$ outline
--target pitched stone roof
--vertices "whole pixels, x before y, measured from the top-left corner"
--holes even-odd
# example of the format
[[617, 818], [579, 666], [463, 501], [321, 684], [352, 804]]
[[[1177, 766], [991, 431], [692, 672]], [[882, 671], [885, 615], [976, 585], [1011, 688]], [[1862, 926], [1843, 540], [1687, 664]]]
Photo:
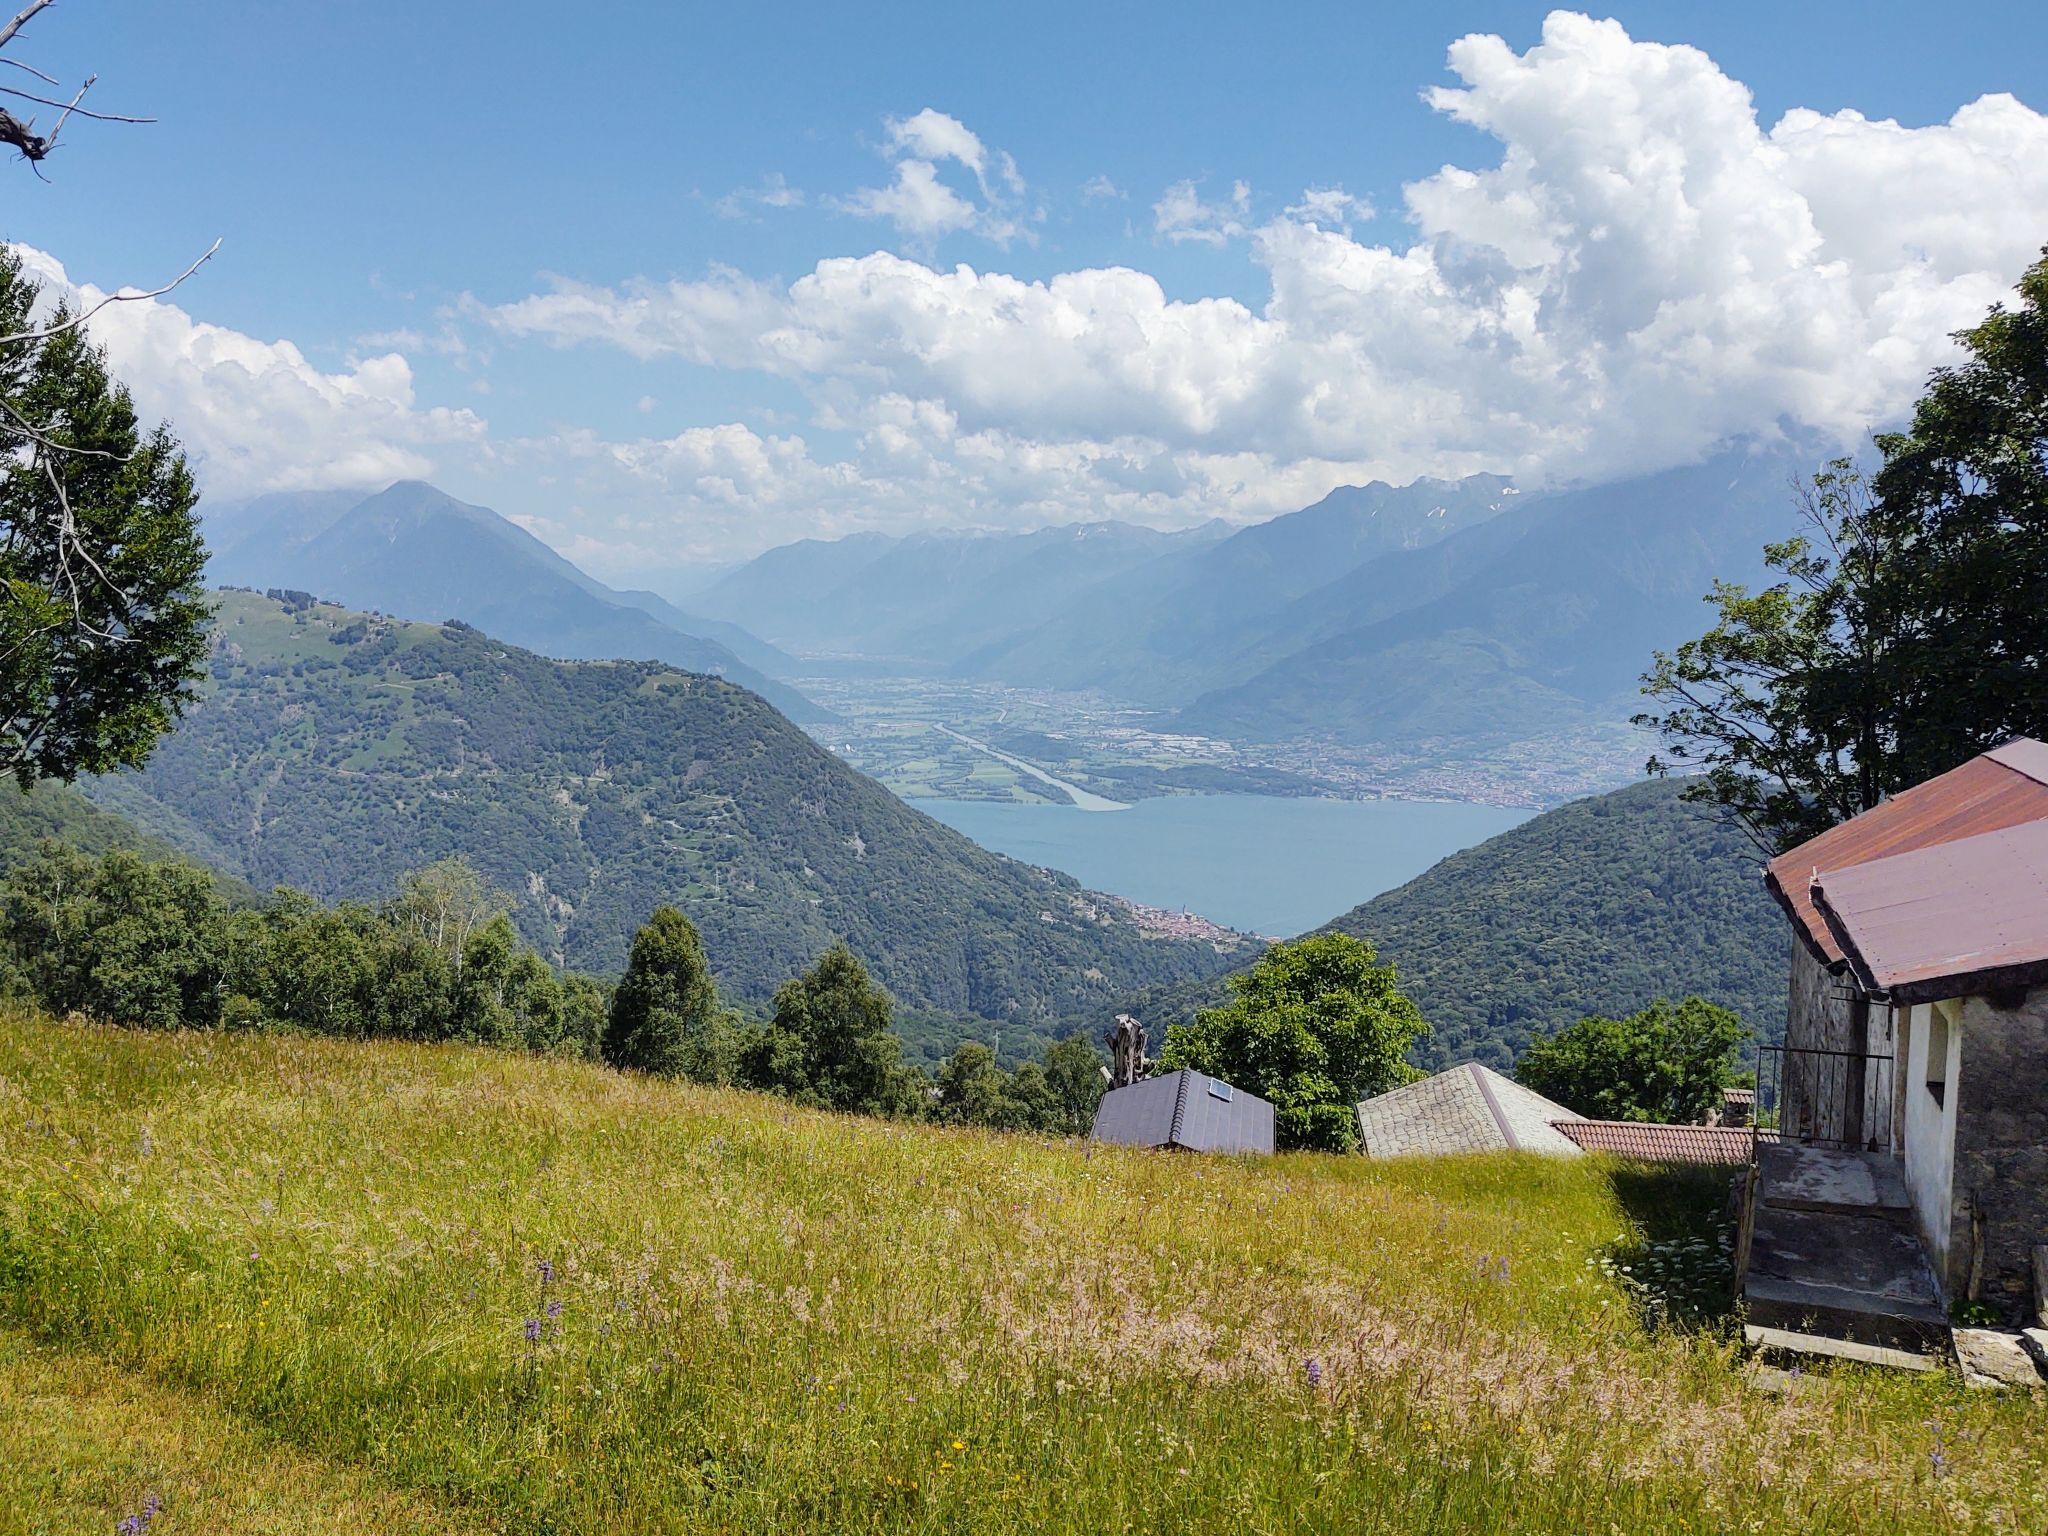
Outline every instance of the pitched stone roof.
[[1358, 1113], [1365, 1155], [1376, 1157], [1439, 1155], [1496, 1150], [1524, 1150], [1559, 1155], [1578, 1155], [1579, 1147], [1557, 1131], [1554, 1123], [1576, 1119], [1572, 1112], [1477, 1063], [1465, 1063], [1359, 1104]]
[[1751, 1157], [1753, 1137], [1749, 1128], [1571, 1119], [1555, 1121], [1554, 1129], [1586, 1152], [1601, 1152], [1638, 1161], [1658, 1163], [1743, 1164]]

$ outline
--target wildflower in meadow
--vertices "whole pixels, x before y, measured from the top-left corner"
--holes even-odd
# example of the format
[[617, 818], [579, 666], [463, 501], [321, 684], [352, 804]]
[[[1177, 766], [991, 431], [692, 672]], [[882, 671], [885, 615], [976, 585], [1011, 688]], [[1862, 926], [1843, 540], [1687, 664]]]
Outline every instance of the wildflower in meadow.
[[1319, 1358], [1311, 1356], [1304, 1361], [1303, 1372], [1308, 1385], [1312, 1389], [1320, 1387], [1323, 1379], [1323, 1367]]
[[552, 1283], [554, 1279], [554, 1269], [550, 1260], [543, 1258], [537, 1262], [536, 1268], [540, 1283], [544, 1287]]
[[540, 1342], [542, 1334], [542, 1319], [535, 1317], [530, 1317], [525, 1320], [524, 1327], [524, 1336], [527, 1342], [531, 1344]]

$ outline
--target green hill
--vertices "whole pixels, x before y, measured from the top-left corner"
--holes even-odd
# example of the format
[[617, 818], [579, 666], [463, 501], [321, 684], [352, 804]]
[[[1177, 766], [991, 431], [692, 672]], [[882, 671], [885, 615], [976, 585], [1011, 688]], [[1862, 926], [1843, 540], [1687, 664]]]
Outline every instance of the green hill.
[[1100, 1009], [1135, 986], [1207, 976], [1246, 952], [1147, 935], [1123, 908], [1061, 877], [988, 853], [836, 760], [750, 691], [651, 662], [550, 662], [459, 624], [432, 627], [233, 591], [223, 594], [208, 694], [140, 774], [91, 786], [101, 803], [262, 886], [285, 882], [326, 898], [382, 896], [403, 870], [461, 853], [517, 898], [520, 926], [543, 951], [598, 974], [620, 969], [632, 931], [660, 901], [679, 903], [701, 929], [722, 985], [735, 998], [761, 1000], [836, 939], [850, 944], [910, 1013], [1043, 1023]]
[[1953, 1374], [1814, 1373], [1766, 1395], [1712, 1320], [1727, 1298], [1725, 1178], [1526, 1155], [1382, 1161], [1303, 1154], [1261, 1160], [1169, 1155], [809, 1113], [779, 1101], [478, 1049], [245, 1034], [142, 1033], [0, 1016], [0, 1530], [105, 1533], [157, 1496], [155, 1535], [394, 1531], [1097, 1536], [1101, 1533], [1780, 1532], [1830, 1536], [2035, 1529], [2048, 1460], [2040, 1410], [2018, 1394], [1965, 1392]]
[[[1419, 1064], [1433, 1067], [1473, 1058], [1505, 1070], [1533, 1038], [1593, 1012], [1619, 1017], [1660, 996], [1700, 995], [1734, 1009], [1758, 1034], [1775, 1039], [1784, 1022], [1788, 929], [1762, 886], [1755, 852], [1740, 832], [1680, 799], [1680, 781], [1651, 781], [1569, 803], [1440, 862], [1412, 881], [1356, 907], [1326, 926], [1368, 939], [1393, 962], [1435, 1031], [1419, 1052]], [[1160, 989], [1135, 1004], [1153, 1031], [1222, 996], [1219, 982]]]

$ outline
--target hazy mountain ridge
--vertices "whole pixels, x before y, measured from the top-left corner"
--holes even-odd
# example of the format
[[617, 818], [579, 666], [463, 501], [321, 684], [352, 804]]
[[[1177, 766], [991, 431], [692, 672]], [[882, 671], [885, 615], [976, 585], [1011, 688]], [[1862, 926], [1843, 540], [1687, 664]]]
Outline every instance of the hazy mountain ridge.
[[[973, 624], [937, 622], [951, 577], [928, 559], [912, 584], [887, 574], [908, 562], [904, 543], [877, 539], [784, 546], [724, 578], [709, 600], [716, 611], [748, 623], [771, 590], [793, 604], [833, 590], [830, 645], [989, 682], [1064, 690], [1093, 689], [1143, 707], [1177, 711], [1177, 728], [1247, 742], [1324, 739], [1350, 748], [1487, 747], [1548, 730], [1625, 722], [1650, 654], [1698, 633], [1709, 619], [1700, 602], [1715, 578], [1760, 579], [1762, 545], [1794, 530], [1793, 483], [1806, 461], [1788, 451], [1732, 449], [1698, 465], [1598, 486], [1522, 494], [1500, 476], [1341, 488], [1311, 507], [1215, 538], [1163, 545], [1149, 559], [1106, 560], [1088, 582], [1037, 584], [1020, 535], [944, 540], [949, 567], [1002, 570], [1003, 600], [958, 587]], [[904, 605], [882, 599], [897, 583], [925, 590], [906, 621]]]
[[702, 930], [721, 984], [738, 998], [760, 1001], [835, 940], [848, 941], [913, 1015], [971, 1016], [1039, 1025], [1097, 1010], [1135, 985], [1211, 974], [1234, 958], [1210, 945], [1150, 936], [1117, 901], [978, 847], [839, 762], [749, 690], [653, 663], [547, 661], [464, 625], [430, 626], [224, 592], [207, 695], [140, 773], [96, 782], [87, 792], [180, 844], [192, 844], [259, 886], [288, 882], [325, 898], [382, 896], [403, 870], [462, 853], [517, 898], [520, 927], [546, 951], [599, 973], [617, 971], [634, 928], [663, 900], [680, 904]]
[[335, 491], [271, 495], [209, 517], [210, 577], [223, 584], [302, 590], [350, 606], [423, 622], [458, 619], [543, 654], [573, 659], [633, 659], [658, 661], [729, 679], [764, 696], [796, 720], [829, 719], [828, 713], [770, 674], [785, 671], [791, 659], [729, 622], [697, 619], [651, 592], [619, 592], [594, 579], [524, 529], [490, 509], [464, 503], [421, 481], [402, 481], [370, 496]]

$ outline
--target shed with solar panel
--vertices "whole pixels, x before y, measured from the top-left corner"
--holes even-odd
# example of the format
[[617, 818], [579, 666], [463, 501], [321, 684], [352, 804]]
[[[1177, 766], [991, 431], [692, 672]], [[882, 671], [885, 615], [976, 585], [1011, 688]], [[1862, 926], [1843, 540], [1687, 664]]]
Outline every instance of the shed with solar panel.
[[1149, 1078], [1104, 1094], [1097, 1111], [1091, 1136], [1096, 1140], [1129, 1146], [1214, 1153], [1271, 1154], [1275, 1148], [1275, 1121], [1272, 1103], [1223, 1081], [1186, 1068]]

